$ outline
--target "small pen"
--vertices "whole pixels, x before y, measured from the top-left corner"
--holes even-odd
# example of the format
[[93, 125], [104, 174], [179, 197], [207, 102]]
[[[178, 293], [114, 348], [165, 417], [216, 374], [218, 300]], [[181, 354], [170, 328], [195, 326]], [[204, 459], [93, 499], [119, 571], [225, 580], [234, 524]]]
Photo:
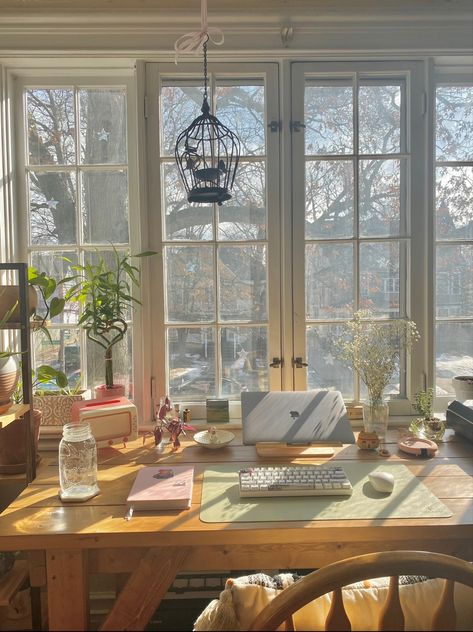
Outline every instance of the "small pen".
[[133, 506], [130, 506], [128, 509], [128, 510], [125, 515], [125, 520], [128, 521], [132, 519], [134, 509]]

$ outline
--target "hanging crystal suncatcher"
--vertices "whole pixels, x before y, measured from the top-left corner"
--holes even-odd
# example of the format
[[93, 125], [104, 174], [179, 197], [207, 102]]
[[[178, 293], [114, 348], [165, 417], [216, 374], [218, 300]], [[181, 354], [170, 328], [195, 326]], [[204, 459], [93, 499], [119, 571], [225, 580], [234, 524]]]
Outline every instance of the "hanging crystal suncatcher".
[[210, 107], [208, 102], [207, 75], [207, 40], [203, 43], [204, 63], [204, 96], [201, 110], [202, 114], [193, 121], [190, 126], [179, 135], [175, 147], [175, 157], [180, 175], [186, 189], [188, 201], [196, 203], [216, 203], [220, 205], [231, 198], [231, 193], [239, 160], [240, 144], [237, 136], [210, 113]]

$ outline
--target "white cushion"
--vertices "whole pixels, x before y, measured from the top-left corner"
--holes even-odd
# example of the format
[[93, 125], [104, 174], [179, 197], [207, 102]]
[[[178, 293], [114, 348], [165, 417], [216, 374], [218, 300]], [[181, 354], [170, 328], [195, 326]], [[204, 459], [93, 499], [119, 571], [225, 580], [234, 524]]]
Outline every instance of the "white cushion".
[[[237, 629], [235, 622], [239, 625], [239, 630], [247, 630], [250, 624], [260, 611], [280, 592], [272, 578], [260, 574], [256, 576], [247, 576], [228, 580], [219, 600], [214, 600], [197, 619], [194, 630], [228, 630]], [[389, 582], [388, 577], [368, 580], [348, 586], [342, 590], [345, 609], [352, 625], [352, 630], [368, 631], [376, 630], [380, 611], [386, 599]], [[405, 630], [431, 630], [431, 622], [435, 609], [439, 602], [445, 579], [429, 579], [400, 585], [400, 598], [405, 618]], [[318, 631], [324, 629], [324, 622], [330, 606], [331, 595], [323, 595], [294, 614], [294, 622], [296, 630]], [[455, 587], [455, 606], [457, 618], [454, 630], [473, 631], [473, 589], [456, 582]], [[291, 574], [277, 575], [278, 585], [285, 587], [293, 582]]]

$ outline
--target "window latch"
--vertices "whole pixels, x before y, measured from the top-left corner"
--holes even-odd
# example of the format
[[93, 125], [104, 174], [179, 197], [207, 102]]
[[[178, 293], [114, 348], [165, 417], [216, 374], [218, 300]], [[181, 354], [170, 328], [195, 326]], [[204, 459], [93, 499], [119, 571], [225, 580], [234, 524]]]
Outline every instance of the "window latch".
[[303, 361], [302, 357], [297, 357], [293, 359], [293, 366], [296, 368], [303, 368], [308, 366], [308, 363], [304, 362]]
[[302, 128], [304, 128], [307, 126], [302, 122], [297, 120], [295, 121], [290, 121], [290, 128], [291, 132], [300, 132]]
[[284, 361], [278, 357], [273, 357], [273, 359], [271, 363], [268, 365], [272, 368], [278, 368], [283, 366]]
[[281, 121], [275, 120], [273, 120], [268, 123], [268, 127], [271, 132], [277, 132], [281, 130], [282, 129], [282, 125]]

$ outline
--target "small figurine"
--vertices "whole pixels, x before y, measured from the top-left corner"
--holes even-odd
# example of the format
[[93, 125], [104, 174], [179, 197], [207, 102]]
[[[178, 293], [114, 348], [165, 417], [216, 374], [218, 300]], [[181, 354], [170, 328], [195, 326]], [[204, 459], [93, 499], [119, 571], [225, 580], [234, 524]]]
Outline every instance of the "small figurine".
[[164, 398], [160, 398], [160, 404], [158, 412], [158, 417], [157, 424], [154, 430], [155, 444], [157, 449], [160, 449], [163, 437], [163, 430], [167, 430], [171, 434], [172, 451], [176, 451], [181, 445], [179, 438], [180, 433], [186, 435], [185, 430], [196, 430], [193, 427], [181, 419], [179, 404], [172, 405], [170, 398], [167, 396]]
[[208, 431], [208, 432], [210, 436], [210, 442], [213, 443], [218, 443], [217, 430], [215, 426], [212, 426]]
[[379, 438], [376, 432], [360, 431], [356, 443], [360, 449], [370, 450], [374, 450], [378, 448], [380, 443]]

